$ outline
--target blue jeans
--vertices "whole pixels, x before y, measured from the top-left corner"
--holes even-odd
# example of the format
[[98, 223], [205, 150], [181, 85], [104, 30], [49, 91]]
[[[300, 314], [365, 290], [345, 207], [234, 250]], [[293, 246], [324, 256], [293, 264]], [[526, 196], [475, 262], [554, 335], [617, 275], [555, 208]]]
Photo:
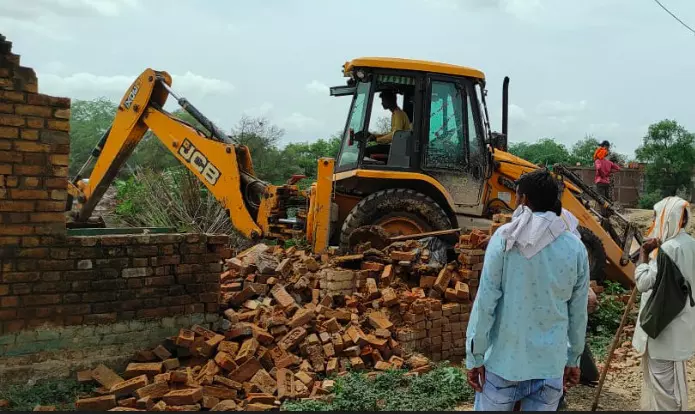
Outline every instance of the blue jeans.
[[516, 402], [521, 400], [521, 411], [556, 411], [560, 400], [563, 394], [563, 385], [562, 378], [529, 380], [523, 381], [508, 381], [499, 376], [487, 371], [482, 393], [475, 393], [474, 411], [512, 411]]

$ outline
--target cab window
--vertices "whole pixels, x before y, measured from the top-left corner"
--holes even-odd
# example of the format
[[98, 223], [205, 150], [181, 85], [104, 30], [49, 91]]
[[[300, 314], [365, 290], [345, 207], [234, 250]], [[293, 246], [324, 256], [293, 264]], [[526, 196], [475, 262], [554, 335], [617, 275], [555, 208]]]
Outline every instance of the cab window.
[[342, 142], [342, 146], [338, 163], [338, 167], [356, 164], [359, 156], [359, 146], [356, 141], [350, 142], [351, 131], [353, 134], [363, 130], [367, 110], [367, 106], [371, 83], [369, 82], [360, 82], [357, 87], [353, 101], [346, 130], [344, 132]]
[[459, 170], [464, 168], [466, 159], [465, 150], [465, 131], [462, 89], [452, 82], [433, 81], [431, 85], [431, 101], [429, 119], [429, 128], [428, 143], [425, 149], [425, 168], [436, 169], [454, 169]]

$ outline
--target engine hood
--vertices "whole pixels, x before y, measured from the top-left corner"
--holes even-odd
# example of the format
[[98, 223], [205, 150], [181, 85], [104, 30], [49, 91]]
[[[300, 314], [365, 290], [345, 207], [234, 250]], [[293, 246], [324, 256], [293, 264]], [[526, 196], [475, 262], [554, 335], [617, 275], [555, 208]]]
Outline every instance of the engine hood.
[[503, 163], [508, 163], [528, 168], [538, 169], [538, 166], [528, 161], [518, 157], [510, 153], [499, 150], [495, 150], [493, 156], [495, 161]]

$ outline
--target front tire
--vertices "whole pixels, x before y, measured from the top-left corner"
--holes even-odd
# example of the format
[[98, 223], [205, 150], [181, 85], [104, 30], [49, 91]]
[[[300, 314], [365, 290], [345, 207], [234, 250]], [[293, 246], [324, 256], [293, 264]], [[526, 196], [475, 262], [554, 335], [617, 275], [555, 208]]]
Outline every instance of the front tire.
[[373, 225], [382, 227], [390, 236], [407, 235], [440, 230], [446, 230], [451, 228], [451, 221], [442, 207], [431, 198], [421, 193], [408, 189], [389, 189], [376, 192], [361, 200], [352, 210], [342, 225], [340, 239], [340, 248], [346, 252], [350, 247], [350, 237], [353, 231], [361, 227]]

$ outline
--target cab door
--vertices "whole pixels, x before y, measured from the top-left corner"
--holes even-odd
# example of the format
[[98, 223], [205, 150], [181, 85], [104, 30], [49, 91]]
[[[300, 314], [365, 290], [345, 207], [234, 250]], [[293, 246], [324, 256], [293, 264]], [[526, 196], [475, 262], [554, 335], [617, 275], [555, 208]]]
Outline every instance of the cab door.
[[423, 171], [439, 181], [449, 192], [454, 202], [454, 212], [458, 215], [481, 215], [484, 208], [481, 201], [485, 183], [486, 159], [482, 137], [482, 127], [472, 84], [463, 78], [453, 78], [441, 76], [428, 76], [426, 89], [424, 129], [425, 135], [421, 163]]

